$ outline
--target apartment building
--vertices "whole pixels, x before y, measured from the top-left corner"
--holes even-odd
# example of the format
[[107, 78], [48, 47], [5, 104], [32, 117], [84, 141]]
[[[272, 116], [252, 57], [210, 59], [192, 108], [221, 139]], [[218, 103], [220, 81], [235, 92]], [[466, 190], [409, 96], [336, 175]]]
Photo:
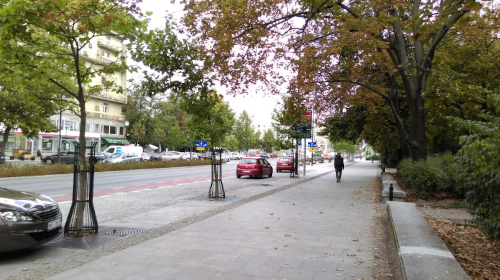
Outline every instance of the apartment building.
[[[125, 117], [122, 112], [122, 108], [127, 102], [127, 96], [123, 93], [117, 93], [114, 86], [107, 85], [106, 81], [126, 89], [126, 72], [116, 72], [112, 75], [105, 75], [93, 78], [91, 85], [100, 87], [98, 91], [90, 93], [90, 97], [86, 104], [86, 126], [85, 131], [87, 147], [92, 142], [98, 141], [97, 147], [98, 151], [103, 147], [114, 144], [126, 144], [130, 143], [126, 139], [126, 132]], [[44, 153], [57, 152], [60, 145], [61, 151], [70, 150], [74, 150], [74, 146], [73, 142], [78, 140], [80, 128], [80, 117], [68, 111], [64, 111], [59, 114], [50, 117], [51, 122], [58, 127], [61, 127], [61, 132], [40, 132], [37, 139], [28, 139], [24, 148], [31, 150], [34, 155], [39, 148]], [[91, 42], [81, 51], [80, 55], [85, 61], [87, 67], [103, 67], [126, 57], [115, 57], [114, 52], [125, 53], [125, 46], [122, 41], [122, 38], [110, 33], [91, 40]], [[6, 151], [8, 152], [17, 147], [15, 142], [14, 135], [22, 132], [18, 130], [13, 130], [6, 146]], [[0, 135], [4, 132], [0, 124]]]

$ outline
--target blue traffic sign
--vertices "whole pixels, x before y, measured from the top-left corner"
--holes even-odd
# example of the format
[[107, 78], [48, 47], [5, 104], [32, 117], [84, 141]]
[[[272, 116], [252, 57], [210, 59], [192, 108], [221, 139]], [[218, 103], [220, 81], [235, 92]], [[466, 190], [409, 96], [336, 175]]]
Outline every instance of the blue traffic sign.
[[207, 146], [207, 141], [196, 141], [196, 149], [199, 150], [205, 150]]
[[317, 147], [317, 146], [316, 142], [309, 142], [308, 145], [308, 147]]

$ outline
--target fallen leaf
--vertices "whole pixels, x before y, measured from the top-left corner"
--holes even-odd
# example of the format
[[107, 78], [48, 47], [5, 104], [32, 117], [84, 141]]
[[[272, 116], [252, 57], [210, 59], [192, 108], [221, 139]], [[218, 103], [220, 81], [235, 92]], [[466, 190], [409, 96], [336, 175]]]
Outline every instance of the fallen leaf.
[[269, 226], [264, 227], [267, 229], [269, 229]]
[[111, 264], [113, 265], [117, 265], [119, 263], [115, 262], [113, 263]]
[[357, 239], [353, 239], [353, 241], [358, 242], [356, 241], [360, 241]]
[[21, 270], [23, 271], [28, 271], [30, 269], [26, 268], [24, 269]]
[[269, 213], [269, 215], [273, 215], [273, 213]]
[[323, 212], [318, 212], [321, 214], [323, 214]]
[[36, 261], [31, 262], [34, 264], [38, 264], [40, 262]]
[[325, 253], [325, 254], [330, 256], [334, 256], [334, 253]]
[[341, 268], [337, 268], [337, 271], [343, 271], [345, 270]]
[[44, 267], [48, 269], [48, 268], [52, 268], [51, 267], [49, 264], [48, 266]]
[[285, 234], [285, 237], [291, 237], [291, 234]]

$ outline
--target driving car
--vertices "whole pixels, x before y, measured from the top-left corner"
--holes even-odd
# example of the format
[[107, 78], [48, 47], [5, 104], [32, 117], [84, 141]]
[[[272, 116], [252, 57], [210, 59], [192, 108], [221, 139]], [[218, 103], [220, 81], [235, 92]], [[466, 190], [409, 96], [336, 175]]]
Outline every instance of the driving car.
[[[74, 164], [75, 160], [75, 152], [73, 151], [63, 151], [65, 152], [61, 152], [60, 163], [73, 164]], [[54, 153], [56, 154], [49, 155], [43, 158], [42, 161], [43, 163], [50, 164], [59, 163], [59, 157], [58, 153]], [[86, 154], [85, 156], [86, 160], [88, 158]]]
[[[96, 162], [102, 162], [106, 159], [110, 157], [111, 154], [106, 152], [96, 152], [94, 156]], [[90, 153], [87, 153], [87, 157], [90, 158]]]
[[286, 158], [280, 158], [277, 163], [276, 168], [277, 172], [282, 172], [280, 171], [286, 170], [291, 172], [293, 169], [293, 162], [292, 158], [288, 158], [288, 157]]
[[182, 159], [182, 154], [179, 152], [174, 151], [170, 151], [168, 152], [164, 152], [161, 154], [162, 160], [178, 160]]
[[34, 193], [14, 190], [0, 187], [0, 252], [8, 252], [33, 247], [45, 243], [58, 237], [62, 234], [62, 215], [59, 207], [56, 202], [48, 197]]
[[141, 160], [141, 156], [135, 153], [126, 152], [123, 152], [119, 153], [115, 153], [113, 154], [103, 162], [109, 163], [113, 163], [130, 162], [140, 161]]
[[271, 164], [267, 160], [263, 158], [242, 158], [238, 164], [236, 170], [236, 177], [241, 179], [241, 176], [246, 176], [262, 178], [264, 175], [268, 175], [268, 177], [272, 177], [273, 173], [273, 168]]

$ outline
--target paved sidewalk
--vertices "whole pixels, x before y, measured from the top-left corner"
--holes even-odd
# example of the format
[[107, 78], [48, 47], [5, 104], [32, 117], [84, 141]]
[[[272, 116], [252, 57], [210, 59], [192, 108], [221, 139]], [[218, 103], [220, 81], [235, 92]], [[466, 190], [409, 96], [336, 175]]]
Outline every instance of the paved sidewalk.
[[[373, 184], [377, 179], [378, 165], [362, 161], [345, 167], [342, 183], [335, 183], [335, 172], [329, 172], [331, 165], [319, 165], [304, 178], [287, 180], [291, 185], [273, 191], [260, 187], [259, 191], [247, 187], [226, 193], [226, 197], [254, 195], [252, 199], [229, 203], [230, 207], [211, 215], [196, 219], [189, 219], [191, 212], [210, 212], [218, 202], [208, 201], [192, 201], [141, 214], [126, 220], [127, 226], [154, 228], [156, 223], [165, 223], [162, 218], [181, 226], [177, 229], [165, 230], [160, 234], [161, 225], [157, 225], [157, 237], [140, 241], [140, 234], [135, 236], [138, 240], [135, 244], [122, 249], [117, 249], [111, 245], [104, 245], [83, 256], [73, 255], [74, 249], [66, 249], [58, 252], [67, 252], [66, 267], [57, 266], [57, 271], [52, 271], [47, 279], [194, 279], [198, 280], [207, 279], [373, 279], [379, 259], [374, 236], [373, 218], [381, 215], [373, 199]], [[121, 225], [125, 221], [110, 221], [106, 225]], [[82, 261], [86, 256], [88, 260]]]

